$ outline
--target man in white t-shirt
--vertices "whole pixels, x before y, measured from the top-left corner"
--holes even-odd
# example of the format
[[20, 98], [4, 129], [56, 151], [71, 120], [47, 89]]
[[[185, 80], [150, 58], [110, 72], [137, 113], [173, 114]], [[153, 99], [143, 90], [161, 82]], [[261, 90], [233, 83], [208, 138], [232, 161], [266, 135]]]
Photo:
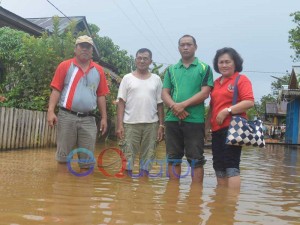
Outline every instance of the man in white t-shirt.
[[[123, 168], [128, 176], [148, 176], [155, 158], [157, 142], [163, 140], [164, 130], [164, 119], [163, 102], [161, 98], [162, 82], [159, 76], [149, 72], [149, 67], [152, 62], [152, 53], [149, 49], [143, 48], [137, 51], [135, 60], [136, 70], [131, 73], [125, 75], [122, 80], [119, 88], [118, 95], [117, 122], [117, 135], [120, 140], [120, 144], [123, 153], [126, 158], [126, 168]], [[132, 171], [134, 166], [135, 157], [139, 155], [140, 162], [140, 173], [137, 175], [132, 175]]]

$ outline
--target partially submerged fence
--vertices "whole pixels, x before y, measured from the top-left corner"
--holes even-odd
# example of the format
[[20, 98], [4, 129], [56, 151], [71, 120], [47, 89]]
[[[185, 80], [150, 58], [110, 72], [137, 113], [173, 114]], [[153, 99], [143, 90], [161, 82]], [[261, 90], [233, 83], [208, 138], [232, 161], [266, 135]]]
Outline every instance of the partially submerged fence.
[[50, 128], [47, 124], [47, 112], [33, 111], [29, 110], [12, 108], [0, 107], [0, 150], [16, 149], [25, 148], [47, 147], [51, 147], [56, 145], [56, 127]]

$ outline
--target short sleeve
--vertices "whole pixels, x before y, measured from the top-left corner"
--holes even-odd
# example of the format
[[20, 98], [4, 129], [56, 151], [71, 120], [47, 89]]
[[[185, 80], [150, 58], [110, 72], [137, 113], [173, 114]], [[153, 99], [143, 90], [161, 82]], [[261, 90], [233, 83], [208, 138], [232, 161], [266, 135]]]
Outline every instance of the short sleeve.
[[208, 86], [212, 87], [214, 86], [213, 75], [212, 70], [208, 64], [207, 69], [205, 73], [205, 76], [202, 83], [202, 86]]
[[170, 73], [170, 68], [172, 67], [168, 67], [166, 70], [164, 75], [163, 88], [166, 88], [171, 89], [172, 87]]
[[254, 101], [254, 96], [252, 86], [252, 84], [248, 77], [247, 77], [244, 75], [242, 75], [238, 83], [238, 87], [239, 93], [238, 92], [239, 99], [240, 101], [245, 100], [249, 100]]
[[61, 62], [58, 66], [56, 70], [53, 78], [51, 84], [50, 83], [51, 88], [57, 89], [58, 91], [62, 91], [64, 86], [64, 81], [67, 74], [67, 72], [71, 64], [71, 60], [66, 60], [68, 61]]
[[109, 90], [106, 78], [105, 73], [102, 67], [100, 66], [98, 66], [96, 67], [100, 75], [100, 84], [98, 86], [97, 90], [97, 94], [98, 98], [100, 96], [104, 96], [108, 94], [109, 92]]
[[126, 85], [127, 87], [127, 82], [126, 75], [125, 75], [122, 80], [120, 84], [118, 92], [117, 99], [123, 99], [126, 103], [127, 99], [127, 90]]
[[162, 82], [159, 76], [157, 76], [158, 78], [157, 93], [157, 98], [156, 96], [157, 101], [157, 105], [158, 104], [163, 102], [161, 94], [162, 94]]

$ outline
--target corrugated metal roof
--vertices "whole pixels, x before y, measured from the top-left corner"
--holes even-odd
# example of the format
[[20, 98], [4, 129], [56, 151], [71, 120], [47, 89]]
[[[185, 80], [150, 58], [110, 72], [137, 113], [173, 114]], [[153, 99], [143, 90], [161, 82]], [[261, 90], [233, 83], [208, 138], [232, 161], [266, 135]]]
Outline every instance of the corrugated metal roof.
[[292, 96], [295, 95], [300, 96], [300, 89], [289, 89], [287, 90], [282, 90], [281, 94], [284, 95], [288, 96]]
[[[51, 32], [53, 32], [53, 18], [51, 17], [46, 17], [44, 18], [25, 18], [29, 21]], [[84, 16], [78, 16], [74, 17], [59, 17], [59, 33], [63, 33], [67, 27], [68, 27], [72, 20], [78, 24], [81, 22], [84, 22], [85, 18]]]
[[[73, 17], [58, 17], [59, 19], [59, 33], [62, 34], [70, 24], [71, 22], [75, 22], [77, 31], [81, 31], [86, 30], [87, 34], [91, 37], [91, 33], [87, 22], [85, 16], [75, 16]], [[45, 17], [43, 18], [25, 18], [29, 21], [49, 31], [49, 32], [53, 32], [54, 27], [53, 25], [53, 21], [54, 23], [53, 17]], [[98, 48], [97, 49], [96, 45], [94, 49], [96, 54], [95, 55], [97, 60], [101, 59], [100, 58], [100, 54]]]

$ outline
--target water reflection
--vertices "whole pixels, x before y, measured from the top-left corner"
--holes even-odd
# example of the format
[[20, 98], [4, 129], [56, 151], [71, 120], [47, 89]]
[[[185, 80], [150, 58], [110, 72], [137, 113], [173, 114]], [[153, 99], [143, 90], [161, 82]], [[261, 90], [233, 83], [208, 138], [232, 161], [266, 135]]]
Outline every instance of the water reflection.
[[145, 182], [141, 180], [137, 179], [132, 181], [122, 182], [117, 183], [117, 191], [114, 203], [114, 207], [111, 218], [112, 219], [111, 224], [115, 224], [119, 223], [126, 224], [131, 224], [134, 220], [134, 223], [138, 224], [142, 224], [146, 221], [152, 221], [153, 224], [156, 220], [157, 222], [158, 208], [157, 200], [155, 197], [155, 188], [151, 182]]
[[184, 224], [201, 224], [202, 220], [201, 215], [203, 204], [202, 196], [203, 186], [199, 184], [190, 184], [188, 185], [184, 184], [180, 184], [175, 181], [168, 181], [163, 195], [161, 201], [163, 205], [161, 212], [162, 217], [161, 218], [161, 224], [175, 224], [179, 223]]
[[223, 186], [218, 186], [214, 189], [214, 193], [210, 196], [211, 200], [207, 205], [210, 210], [210, 215], [208, 219], [205, 224], [209, 225], [213, 224], [233, 224], [238, 221], [235, 217], [237, 209], [237, 206], [239, 198], [239, 190], [235, 189], [230, 189]]
[[[212, 166], [212, 158], [210, 150], [206, 150], [205, 154], [208, 160], [205, 166], [205, 176], [203, 186], [191, 183], [190, 175], [177, 182], [170, 182], [165, 176], [165, 168], [162, 176], [147, 179], [123, 178], [117, 178], [106, 176], [95, 168], [94, 174], [84, 177], [77, 177], [69, 173], [58, 172], [56, 162], [54, 158], [55, 149], [41, 149], [0, 152], [1, 163], [0, 178], [0, 224], [108, 224], [300, 224], [300, 171], [299, 146], [288, 146], [268, 145], [266, 149], [245, 149], [242, 154], [241, 174], [242, 184], [240, 192], [234, 192], [224, 187], [217, 187]], [[106, 169], [111, 175], [119, 171], [121, 161], [114, 152], [106, 155]], [[164, 145], [159, 148], [158, 156], [160, 160], [165, 158]], [[159, 172], [161, 168], [159, 164], [154, 172]], [[96, 155], [104, 148], [99, 146]]]
[[71, 174], [58, 171], [53, 175], [52, 186], [52, 196], [49, 198], [51, 199], [48, 210], [51, 214], [53, 218], [58, 218], [62, 222], [69, 224], [93, 224], [93, 214], [91, 214], [92, 199], [94, 195], [93, 177], [91, 176], [82, 177], [79, 179]]

